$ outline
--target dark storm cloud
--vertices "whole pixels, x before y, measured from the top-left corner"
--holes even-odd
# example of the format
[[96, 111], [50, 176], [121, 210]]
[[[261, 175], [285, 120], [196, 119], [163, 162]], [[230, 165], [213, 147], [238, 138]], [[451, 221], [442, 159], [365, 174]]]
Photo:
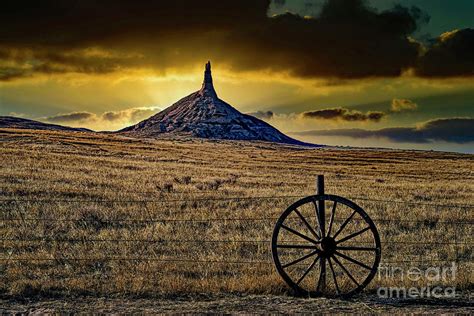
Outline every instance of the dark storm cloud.
[[[101, 0], [64, 1], [50, 0], [38, 1], [5, 0], [0, 11], [0, 70], [0, 80], [11, 80], [40, 73], [65, 73], [70, 72], [105, 73], [128, 68], [141, 67], [163, 71], [168, 67], [176, 68], [194, 65], [210, 58], [219, 63], [227, 64], [234, 70], [263, 70], [288, 71], [296, 76], [309, 77], [361, 78], [375, 76], [399, 76], [402, 71], [416, 65], [420, 45], [406, 38], [427, 18], [420, 9], [397, 6], [390, 10], [379, 12], [366, 6], [364, 0], [329, 0], [323, 7], [319, 17], [309, 19], [290, 13], [273, 17], [266, 16], [270, 0], [213, 1], [209, 0], [194, 1], [188, 0], [164, 1], [123, 1]], [[97, 47], [114, 55], [81, 55], [82, 50]], [[129, 53], [136, 57], [127, 57]]]
[[86, 49], [63, 51], [50, 51], [44, 47], [35, 49], [23, 48], [24, 49], [13, 48], [15, 49], [2, 48], [0, 43], [0, 61], [8, 61], [16, 66], [2, 66], [0, 62], [0, 81], [8, 81], [20, 78], [29, 77], [35, 74], [50, 74], [73, 73], [101, 74], [110, 73], [122, 69], [122, 67], [136, 65], [140, 60], [139, 56], [119, 54], [114, 55], [102, 50]]
[[389, 11], [378, 13], [366, 7], [363, 1], [351, 0], [344, 1], [334, 0], [326, 2], [318, 18], [309, 19], [290, 13], [283, 14], [269, 19], [265, 25], [249, 34], [236, 32], [233, 37], [237, 43], [248, 42], [259, 52], [259, 58], [255, 58], [250, 50], [241, 49], [244, 53], [235, 57], [235, 63], [242, 69], [252, 69], [263, 67], [273, 69], [279, 68], [290, 70], [294, 75], [302, 77], [324, 77], [357, 78], [376, 76], [399, 76], [403, 70], [413, 66], [418, 55], [419, 45], [407, 39], [407, 35], [411, 34], [416, 29], [419, 16], [418, 10], [397, 7]]
[[257, 112], [247, 113], [247, 114], [255, 117], [260, 119], [264, 119], [268, 120], [273, 118], [274, 114], [272, 111], [255, 111]]
[[432, 77], [467, 76], [474, 76], [474, 29], [469, 28], [445, 33], [440, 36], [435, 43], [421, 58], [416, 72], [421, 76]]
[[318, 130], [295, 133], [295, 134], [311, 136], [342, 136], [356, 138], [367, 138], [371, 137], [386, 138], [396, 142], [429, 143], [433, 141], [444, 141], [454, 143], [463, 143], [474, 142], [474, 118], [443, 118], [429, 121], [422, 124], [417, 127], [412, 127], [387, 128], [376, 130], [352, 129]]
[[8, 81], [20, 78], [26, 77], [26, 74], [24, 70], [19, 67], [0, 66], [0, 81]]
[[377, 122], [381, 120], [385, 116], [385, 112], [374, 111], [370, 111], [366, 113], [363, 113], [359, 111], [346, 109], [347, 108], [332, 108], [326, 109], [304, 112], [301, 114], [305, 118], [323, 119], [332, 120], [357, 121], [373, 121]]
[[64, 114], [60, 114], [53, 116], [47, 117], [43, 120], [53, 122], [71, 122], [88, 120], [94, 118], [95, 118], [95, 114], [88, 112], [83, 111], [85, 112], [75, 112]]

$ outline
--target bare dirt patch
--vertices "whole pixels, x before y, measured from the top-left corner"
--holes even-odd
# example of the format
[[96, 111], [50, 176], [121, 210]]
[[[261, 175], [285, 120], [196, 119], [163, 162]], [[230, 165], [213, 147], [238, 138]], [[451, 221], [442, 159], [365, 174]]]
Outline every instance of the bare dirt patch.
[[403, 300], [399, 299], [383, 300], [373, 295], [362, 296], [351, 300], [345, 300], [321, 298], [310, 299], [271, 295], [215, 295], [211, 296], [185, 296], [181, 297], [136, 299], [124, 298], [86, 298], [48, 299], [6, 299], [0, 300], [0, 313], [67, 313], [74, 312], [91, 313], [201, 313], [329, 313], [423, 313], [438, 314], [442, 313], [473, 314], [474, 306], [469, 297], [461, 297], [450, 300], [425, 299], [421, 300]]

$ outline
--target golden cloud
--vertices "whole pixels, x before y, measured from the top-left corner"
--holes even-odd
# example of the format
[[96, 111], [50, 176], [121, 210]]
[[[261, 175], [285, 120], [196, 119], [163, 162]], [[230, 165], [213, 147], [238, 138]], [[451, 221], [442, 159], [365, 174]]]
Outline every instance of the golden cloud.
[[398, 112], [416, 110], [418, 107], [418, 105], [414, 102], [410, 100], [406, 99], [393, 99], [391, 103], [390, 111], [393, 112]]
[[95, 129], [100, 130], [110, 129], [114, 127], [118, 129], [125, 125], [131, 125], [148, 118], [157, 113], [160, 109], [156, 107], [139, 107], [137, 108], [130, 108], [125, 110], [113, 111], [108, 111], [101, 114], [97, 114], [85, 111], [59, 114], [47, 117], [39, 118], [39, 121], [55, 123], [61, 123], [76, 127], [78, 126], [83, 127], [95, 127]]

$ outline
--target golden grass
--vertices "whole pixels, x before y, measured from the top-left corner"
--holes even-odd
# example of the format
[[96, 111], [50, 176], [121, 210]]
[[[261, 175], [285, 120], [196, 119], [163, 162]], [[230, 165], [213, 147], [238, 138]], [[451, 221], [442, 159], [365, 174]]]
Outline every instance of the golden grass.
[[[437, 282], [463, 289], [472, 288], [472, 225], [442, 223], [448, 221], [472, 221], [472, 209], [455, 206], [434, 206], [430, 204], [474, 204], [474, 160], [472, 155], [433, 152], [323, 148], [309, 149], [263, 143], [189, 140], [142, 140], [103, 134], [72, 133], [3, 129], [0, 133], [1, 149], [0, 195], [2, 199], [12, 198], [17, 201], [3, 201], [0, 205], [2, 218], [24, 219], [17, 221], [0, 221], [1, 242], [1, 258], [10, 258], [0, 262], [0, 292], [17, 295], [38, 293], [55, 294], [89, 293], [95, 295], [123, 294], [144, 295], [208, 292], [280, 293], [287, 289], [271, 263], [270, 241], [276, 218], [299, 196], [314, 194], [316, 174], [326, 175], [326, 192], [354, 199], [376, 222], [383, 244], [382, 262], [415, 261], [422, 260], [426, 262], [391, 264], [424, 268], [431, 266], [448, 266], [455, 257], [461, 259], [455, 280], [446, 280]], [[415, 283], [395, 277], [375, 278], [369, 287], [426, 284], [426, 278]], [[169, 260], [180, 259], [184, 262], [100, 260], [76, 260], [87, 258], [151, 258]], [[416, 204], [370, 201], [358, 198], [423, 203]], [[270, 197], [289, 196], [275, 199], [231, 199], [235, 197]], [[41, 261], [16, 261], [20, 258], [54, 259]], [[182, 219], [199, 219], [204, 221], [176, 221]], [[444, 244], [454, 241], [465, 243], [460, 245]], [[149, 219], [167, 219], [163, 223]], [[376, 219], [393, 220], [385, 223]], [[40, 217], [42, 221], [28, 221]], [[254, 218], [259, 220], [231, 220]], [[443, 260], [434, 263], [427, 260]]]

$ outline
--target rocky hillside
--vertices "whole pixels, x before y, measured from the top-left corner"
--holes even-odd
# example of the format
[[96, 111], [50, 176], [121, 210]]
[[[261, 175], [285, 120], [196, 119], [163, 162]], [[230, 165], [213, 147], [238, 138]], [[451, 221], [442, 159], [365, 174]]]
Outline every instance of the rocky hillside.
[[69, 127], [53, 124], [43, 123], [38, 121], [8, 116], [0, 116], [0, 128], [28, 129], [45, 130], [71, 131], [91, 132], [91, 130], [83, 128], [75, 128]]

